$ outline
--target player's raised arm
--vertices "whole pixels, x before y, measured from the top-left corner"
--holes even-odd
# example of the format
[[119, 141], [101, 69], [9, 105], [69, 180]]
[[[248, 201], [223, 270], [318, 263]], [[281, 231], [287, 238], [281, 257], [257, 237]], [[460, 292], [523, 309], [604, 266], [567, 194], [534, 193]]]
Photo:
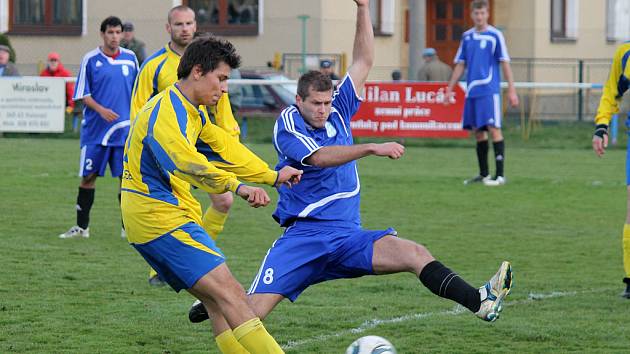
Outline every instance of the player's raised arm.
[[357, 17], [355, 37], [354, 42], [352, 63], [348, 70], [348, 73], [352, 79], [357, 93], [362, 92], [365, 81], [373, 64], [374, 56], [374, 34], [369, 9], [369, 0], [354, 0], [357, 5]]

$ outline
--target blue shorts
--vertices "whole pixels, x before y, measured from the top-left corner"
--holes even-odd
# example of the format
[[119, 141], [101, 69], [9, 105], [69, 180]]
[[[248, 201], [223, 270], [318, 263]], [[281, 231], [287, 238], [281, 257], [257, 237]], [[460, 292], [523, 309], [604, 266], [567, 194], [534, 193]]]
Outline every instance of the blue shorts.
[[158, 274], [164, 280], [177, 292], [183, 289], [189, 289], [203, 276], [221, 264], [225, 262], [225, 257], [212, 239], [201, 226], [191, 222], [144, 244], [131, 243], [135, 248]]
[[467, 97], [464, 104], [463, 129], [470, 130], [485, 130], [488, 126], [497, 128], [501, 128], [501, 123], [502, 119], [501, 114], [501, 101], [499, 93], [493, 95], [489, 95], [477, 97]]
[[268, 293], [280, 294], [293, 302], [305, 289], [314, 284], [329, 280], [344, 278], [353, 278], [374, 274], [372, 265], [373, 247], [374, 242], [387, 235], [396, 235], [396, 231], [392, 229], [374, 231], [361, 229], [357, 227], [343, 227], [327, 225], [322, 222], [303, 222], [299, 221], [287, 228], [282, 236], [276, 240], [265, 256], [259, 271], [247, 294]]
[[83, 145], [81, 150], [79, 177], [84, 177], [95, 173], [99, 176], [104, 176], [108, 164], [109, 164], [112, 177], [121, 177], [123, 170], [123, 162], [124, 146], [119, 146], [87, 145]]

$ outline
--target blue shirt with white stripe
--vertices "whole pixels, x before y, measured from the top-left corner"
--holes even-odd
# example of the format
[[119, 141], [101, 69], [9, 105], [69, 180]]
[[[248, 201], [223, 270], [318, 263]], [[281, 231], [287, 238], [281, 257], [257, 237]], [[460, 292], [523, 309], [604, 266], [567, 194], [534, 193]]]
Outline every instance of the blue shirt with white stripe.
[[135, 54], [130, 50], [119, 47], [120, 53], [115, 59], [105, 55], [99, 47], [84, 55], [77, 79], [73, 100], [80, 100], [88, 96], [90, 96], [101, 105], [112, 110], [120, 116], [112, 122], [106, 121], [95, 111], [85, 105], [83, 112], [83, 120], [81, 130], [81, 145], [124, 146], [129, 130], [129, 115], [132, 89], [138, 70], [138, 64]]
[[304, 119], [295, 105], [285, 108], [275, 123], [273, 141], [279, 160], [276, 171], [288, 165], [304, 170], [301, 182], [291, 188], [284, 186], [279, 187], [280, 200], [272, 217], [283, 226], [289, 226], [297, 219], [328, 221], [337, 221], [347, 224], [360, 225], [359, 205], [360, 201], [360, 183], [355, 160], [339, 166], [323, 168], [309, 165], [304, 161], [323, 146], [353, 145], [353, 139], [350, 127], [350, 119], [358, 110], [361, 100], [356, 91], [350, 76], [346, 75], [333, 94], [332, 109], [324, 128], [313, 128]]
[[472, 28], [463, 33], [459, 48], [454, 60], [455, 63], [465, 63], [467, 71], [466, 79], [467, 83], [467, 97], [476, 97], [490, 95], [500, 93], [500, 82], [501, 80], [499, 67], [501, 61], [509, 62], [510, 60], [504, 38], [501, 32], [493, 26], [487, 26], [486, 30], [481, 32], [477, 32]]

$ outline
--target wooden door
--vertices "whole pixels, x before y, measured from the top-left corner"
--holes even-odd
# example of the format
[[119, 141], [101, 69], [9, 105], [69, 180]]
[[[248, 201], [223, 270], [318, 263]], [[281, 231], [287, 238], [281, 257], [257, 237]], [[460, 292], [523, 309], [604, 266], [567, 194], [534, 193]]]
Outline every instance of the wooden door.
[[[470, 17], [470, 0], [427, 0], [426, 5], [426, 12], [427, 16], [426, 27], [426, 46], [435, 48], [441, 60], [446, 63], [452, 66], [454, 58], [460, 42], [462, 33], [474, 26]], [[490, 13], [492, 13], [492, 1], [489, 1], [490, 5]]]

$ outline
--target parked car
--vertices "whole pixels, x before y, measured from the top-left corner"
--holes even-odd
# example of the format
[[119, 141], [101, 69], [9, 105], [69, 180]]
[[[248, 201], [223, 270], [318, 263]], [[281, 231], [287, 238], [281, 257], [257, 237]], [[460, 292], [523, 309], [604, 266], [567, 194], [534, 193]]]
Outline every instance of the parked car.
[[287, 81], [286, 84], [253, 85], [249, 84], [245, 85], [238, 85], [232, 84], [229, 90], [239, 89], [242, 95], [241, 104], [238, 115], [243, 117], [264, 116], [271, 116], [275, 118], [283, 109], [290, 105], [295, 103], [295, 97], [297, 89], [297, 84], [293, 83], [290, 79], [280, 73], [276, 72], [248, 71], [244, 69], [241, 73], [242, 79], [271, 80], [278, 80]]

